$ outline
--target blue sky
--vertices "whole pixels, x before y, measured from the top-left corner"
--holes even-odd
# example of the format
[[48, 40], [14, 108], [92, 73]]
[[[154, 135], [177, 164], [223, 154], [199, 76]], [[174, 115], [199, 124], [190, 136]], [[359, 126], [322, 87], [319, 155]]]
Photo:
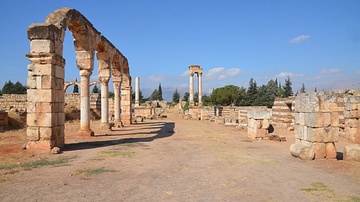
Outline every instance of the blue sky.
[[[254, 78], [259, 85], [265, 84], [271, 79], [276, 79], [283, 83], [287, 75], [292, 79], [294, 91], [298, 90], [303, 82], [308, 91], [313, 91], [315, 87], [319, 90], [347, 89], [360, 89], [360, 1], [356, 0], [337, 1], [331, 0], [303, 1], [279, 0], [221, 0], [123, 0], [103, 1], [65, 0], [60, 1], [38, 0], [30, 1], [8, 0], [0, 0], [1, 45], [0, 52], [0, 87], [8, 80], [26, 83], [28, 59], [24, 56], [29, 50], [29, 41], [27, 37], [27, 29], [30, 24], [43, 22], [48, 14], [61, 7], [70, 7], [78, 10], [108, 39], [128, 58], [132, 78], [139, 76], [143, 94], [146, 98], [161, 84], [165, 99], [170, 100], [173, 92], [178, 89], [182, 95], [189, 90], [188, 65], [199, 64], [203, 69], [203, 93], [209, 95], [212, 89], [229, 85], [248, 87], [249, 78]], [[75, 55], [71, 33], [67, 31], [64, 44], [64, 57], [66, 61], [65, 73], [67, 82], [80, 77], [75, 64]], [[91, 80], [97, 80], [97, 70], [95, 68]]]

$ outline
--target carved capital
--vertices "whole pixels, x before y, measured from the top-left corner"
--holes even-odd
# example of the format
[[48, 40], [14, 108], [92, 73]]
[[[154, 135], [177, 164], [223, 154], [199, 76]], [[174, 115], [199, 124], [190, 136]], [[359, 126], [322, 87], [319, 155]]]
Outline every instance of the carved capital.
[[101, 85], [106, 85], [108, 83], [110, 78], [108, 77], [99, 77], [99, 82], [100, 80]]
[[114, 89], [120, 89], [121, 83], [122, 82], [117, 81], [113, 81]]
[[80, 70], [80, 75], [82, 78], [86, 78], [89, 79], [92, 73], [92, 71], [88, 70]]

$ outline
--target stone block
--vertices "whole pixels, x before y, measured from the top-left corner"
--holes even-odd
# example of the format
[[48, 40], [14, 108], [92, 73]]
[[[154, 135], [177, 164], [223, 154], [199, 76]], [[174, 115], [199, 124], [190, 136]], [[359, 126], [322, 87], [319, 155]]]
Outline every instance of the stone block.
[[30, 141], [36, 141], [40, 140], [40, 132], [38, 128], [39, 127], [27, 127], [27, 135]]
[[53, 134], [53, 128], [51, 127], [40, 127], [40, 134], [41, 140], [50, 141]]
[[302, 125], [294, 125], [295, 131], [295, 138], [299, 139], [303, 139], [303, 137], [304, 131], [307, 131], [307, 127]]
[[303, 144], [302, 142], [300, 143], [296, 143], [291, 145], [290, 148], [290, 152], [292, 156], [300, 158], [304, 160], [313, 160], [315, 156], [314, 147], [313, 145], [309, 145]]
[[52, 68], [54, 68], [54, 75], [55, 77], [63, 80], [65, 77], [65, 75], [64, 77], [65, 73], [64, 68], [58, 65], [56, 65]]
[[316, 142], [320, 143], [325, 142], [337, 142], [339, 137], [339, 128], [337, 127], [331, 127], [317, 128], [307, 127], [307, 130], [304, 130], [303, 136], [303, 140], [305, 140], [311, 142]]
[[305, 125], [311, 127], [326, 127], [331, 125], [331, 113], [329, 112], [325, 113], [304, 113], [304, 115]]
[[352, 145], [348, 145], [344, 148], [343, 157], [344, 160], [355, 161], [360, 161], [360, 144], [350, 144]]
[[352, 118], [354, 119], [346, 119], [345, 121], [345, 125], [351, 128], [356, 128], [360, 127], [360, 119]]
[[271, 117], [271, 111], [265, 110], [249, 110], [248, 113], [248, 118], [257, 119], [270, 119]]
[[30, 48], [31, 52], [40, 53], [40, 52], [49, 53], [53, 53], [55, 52], [55, 48], [54, 43], [52, 40], [41, 40], [35, 39], [30, 41]]
[[336, 159], [337, 155], [337, 151], [335, 145], [335, 143], [331, 142], [330, 143], [326, 143], [326, 158], [329, 159]]
[[324, 143], [313, 143], [314, 147], [315, 159], [321, 159], [325, 158], [327, 154], [326, 151], [326, 144]]

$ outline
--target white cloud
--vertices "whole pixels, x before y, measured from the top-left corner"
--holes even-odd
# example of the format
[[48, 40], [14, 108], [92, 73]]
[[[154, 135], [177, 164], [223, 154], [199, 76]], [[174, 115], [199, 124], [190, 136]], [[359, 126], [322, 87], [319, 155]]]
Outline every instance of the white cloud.
[[224, 68], [222, 67], [216, 67], [218, 68], [214, 68], [208, 71], [209, 72], [205, 75], [210, 78], [213, 77], [217, 77], [215, 76], [224, 71]]
[[233, 77], [239, 75], [241, 72], [242, 71], [238, 68], [234, 68], [226, 69], [223, 67], [216, 67], [218, 68], [214, 68], [210, 70], [209, 70], [207, 74], [205, 74], [205, 79], [214, 79], [223, 80], [228, 78], [229, 77]]
[[147, 81], [160, 83], [165, 80], [165, 75], [150, 75], [142, 78], [144, 79], [142, 80], [146, 80]]
[[311, 36], [309, 35], [301, 35], [299, 36], [298, 36], [292, 39], [292, 41], [291, 39], [289, 43], [298, 43], [303, 42], [311, 38]]
[[280, 78], [284, 78], [289, 76], [291, 78], [297, 77], [301, 77], [305, 75], [301, 74], [297, 74], [289, 72], [282, 72], [278, 74], [277, 77]]
[[326, 74], [330, 74], [337, 73], [341, 71], [341, 69], [336, 68], [326, 69], [327, 68], [323, 69], [322, 68], [321, 73]]
[[189, 70], [186, 71], [181, 74], [181, 77], [189, 76]]

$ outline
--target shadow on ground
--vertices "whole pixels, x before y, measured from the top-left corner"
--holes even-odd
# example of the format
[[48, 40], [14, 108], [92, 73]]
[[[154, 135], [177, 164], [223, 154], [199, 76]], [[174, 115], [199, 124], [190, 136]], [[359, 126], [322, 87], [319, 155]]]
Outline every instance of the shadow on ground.
[[[90, 149], [94, 148], [110, 146], [114, 145], [144, 142], [150, 142], [156, 139], [169, 137], [174, 134], [175, 123], [173, 122], [160, 123], [158, 122], [153, 123], [142, 123], [138, 125], [145, 125], [148, 127], [142, 128], [134, 128], [126, 131], [137, 131], [133, 133], [119, 134], [109, 134], [94, 136], [94, 141], [96, 137], [113, 136], [118, 136], [131, 135], [135, 136], [140, 135], [149, 135], [149, 137], [139, 137], [123, 138], [112, 140], [96, 141], [87, 142], [71, 143], [65, 145], [63, 151], [68, 151], [79, 150]], [[140, 132], [145, 129], [155, 129], [152, 131]]]

